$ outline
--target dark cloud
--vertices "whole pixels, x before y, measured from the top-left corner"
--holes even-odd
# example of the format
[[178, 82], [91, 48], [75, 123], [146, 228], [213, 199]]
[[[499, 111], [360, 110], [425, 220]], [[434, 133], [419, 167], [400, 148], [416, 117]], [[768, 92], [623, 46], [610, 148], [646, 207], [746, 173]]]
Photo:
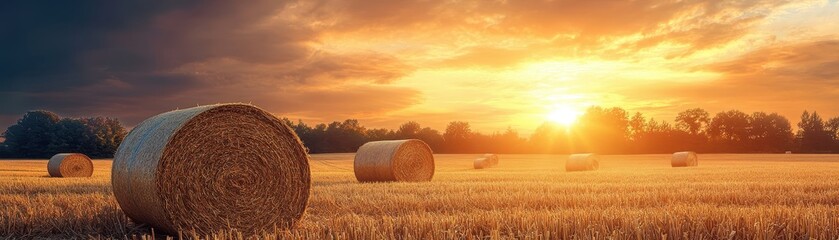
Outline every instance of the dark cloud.
[[[354, 113], [369, 111], [386, 111], [402, 108], [420, 99], [417, 92], [409, 89], [382, 86], [410, 72], [412, 68], [393, 57], [373, 52], [349, 54], [323, 53], [312, 46], [318, 41], [318, 34], [305, 24], [284, 18], [281, 14], [288, 9], [289, 1], [251, 1], [246, 4], [229, 1], [169, 1], [157, 3], [141, 1], [78, 1], [63, 3], [40, 1], [10, 1], [0, 11], [0, 53], [0, 107], [0, 128], [11, 124], [15, 117], [30, 109], [46, 109], [70, 116], [103, 115], [120, 117], [132, 124], [156, 113], [182, 107], [221, 102], [248, 102], [270, 104], [267, 109], [283, 112], [322, 111], [327, 112]], [[354, 108], [346, 105], [355, 102], [368, 105]], [[358, 96], [372, 93], [375, 97]], [[327, 108], [331, 103], [340, 108]]]

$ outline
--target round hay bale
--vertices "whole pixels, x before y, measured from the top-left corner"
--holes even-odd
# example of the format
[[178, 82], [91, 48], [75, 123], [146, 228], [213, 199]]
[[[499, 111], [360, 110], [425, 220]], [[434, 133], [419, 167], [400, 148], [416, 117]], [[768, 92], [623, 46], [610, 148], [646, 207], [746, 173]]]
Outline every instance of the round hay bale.
[[483, 157], [479, 158], [476, 158], [473, 163], [474, 170], [475, 169], [482, 169], [491, 167], [491, 160], [487, 158]]
[[591, 171], [599, 169], [599, 156], [595, 154], [591, 153], [584, 154], [574, 154], [570, 155], [566, 164], [566, 171]]
[[682, 152], [678, 152], [674, 153], [671, 159], [671, 166], [674, 167], [684, 167], [697, 166], [698, 164], [698, 157], [696, 153], [691, 151], [686, 151]]
[[493, 154], [484, 154], [483, 156], [476, 159], [474, 161], [473, 165], [475, 169], [480, 169], [492, 167], [497, 165], [499, 161], [499, 157], [497, 155]]
[[494, 154], [484, 154], [484, 156], [483, 157], [489, 160], [491, 166], [495, 166], [498, 165], [500, 157], [498, 155]]
[[50, 158], [48, 162], [48, 172], [51, 177], [91, 177], [93, 173], [93, 164], [90, 158], [84, 154], [76, 153], [59, 153]]
[[242, 104], [218, 104], [173, 111], [154, 116], [137, 125], [125, 138], [117, 151], [113, 162], [112, 177], [113, 192], [122, 210], [133, 220], [172, 234], [180, 232], [196, 233], [204, 235], [220, 231], [236, 231], [248, 235], [273, 231], [278, 228], [289, 228], [301, 218], [306, 208], [310, 192], [311, 183], [308, 157], [305, 148], [292, 130], [273, 115], [254, 106]]
[[359, 148], [354, 159], [354, 172], [358, 181], [363, 182], [392, 181], [405, 181], [409, 182], [430, 181], [434, 175], [435, 165], [431, 148], [424, 142], [417, 139], [409, 139], [407, 140], [375, 141], [366, 143]]

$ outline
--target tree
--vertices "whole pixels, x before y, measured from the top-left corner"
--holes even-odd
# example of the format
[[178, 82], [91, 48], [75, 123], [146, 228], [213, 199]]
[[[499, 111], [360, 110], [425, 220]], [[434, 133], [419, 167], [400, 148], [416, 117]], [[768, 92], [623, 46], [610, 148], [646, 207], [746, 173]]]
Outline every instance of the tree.
[[793, 135], [790, 123], [788, 119], [776, 113], [767, 114], [763, 112], [754, 112], [751, 117], [749, 123], [750, 127], [749, 130], [750, 142], [748, 147], [751, 151], [770, 152], [783, 152], [789, 149], [793, 138]]
[[629, 130], [629, 138], [632, 140], [637, 140], [644, 131], [646, 125], [646, 121], [644, 117], [640, 112], [636, 112], [630, 120], [628, 124]]
[[700, 108], [695, 108], [693, 109], [689, 109], [679, 113], [678, 114], [675, 121], [677, 129], [682, 130], [692, 135], [697, 135], [702, 132], [703, 128], [707, 126], [710, 120], [709, 117], [710, 116], [708, 112]]
[[682, 149], [685, 144], [684, 140], [687, 133], [674, 129], [670, 123], [664, 121], [658, 122], [653, 118], [643, 125], [645, 126], [638, 135], [634, 143], [637, 149], [636, 152], [655, 153], [663, 153], [676, 151]]
[[399, 138], [406, 139], [410, 139], [417, 138], [418, 133], [421, 129], [421, 125], [418, 123], [414, 121], [410, 121], [401, 125], [397, 131], [396, 130], [396, 134]]
[[[514, 130], [509, 126], [503, 133], [499, 134], [495, 134], [491, 137], [492, 139], [492, 143], [487, 145], [489, 149], [484, 150], [484, 152], [516, 153], [522, 153], [527, 151], [523, 149], [526, 143], [525, 139], [519, 137], [518, 132]], [[494, 149], [497, 151], [492, 151]]]
[[383, 128], [378, 128], [380, 129], [369, 129], [367, 132], [367, 136], [369, 141], [373, 141], [390, 140], [397, 139], [396, 135], [394, 131]]
[[444, 144], [444, 139], [442, 135], [438, 131], [428, 127], [426, 127], [421, 129], [415, 134], [416, 138], [421, 140], [427, 143], [432, 150], [437, 151], [441, 151]]
[[61, 152], [75, 152], [82, 153], [95, 158], [101, 158], [112, 157], [121, 142], [127, 133], [121, 123], [116, 119], [100, 117], [90, 118], [61, 118], [56, 114], [45, 111], [31, 111], [26, 114], [14, 125], [9, 127], [4, 134], [7, 138], [6, 144], [8, 145], [6, 155], [14, 157], [41, 158], [46, 158]]
[[826, 125], [825, 123], [825, 128], [826, 126], [828, 132], [833, 139], [834, 149], [839, 150], [839, 138], [839, 117], [834, 117], [827, 121]]
[[628, 128], [629, 122], [627, 112], [620, 108], [612, 108], [606, 109], [598, 107], [590, 107], [580, 118], [572, 131], [572, 141], [581, 144], [576, 144], [574, 151], [591, 151], [603, 153], [618, 152], [626, 150], [624, 147], [628, 141], [629, 130]]
[[464, 153], [471, 149], [471, 146], [469, 145], [469, 141], [472, 134], [469, 123], [460, 121], [455, 121], [449, 123], [443, 136], [446, 144], [447, 150], [454, 153]]
[[0, 139], [0, 158], [5, 158], [10, 157], [10, 152], [9, 154], [8, 148], [5, 143], [5, 139], [1, 138]]
[[807, 111], [804, 111], [801, 117], [801, 120], [798, 124], [799, 130], [797, 136], [796, 136], [799, 142], [800, 151], [809, 152], [828, 152], [833, 144], [833, 138], [827, 129], [823, 120], [816, 111], [811, 114]]
[[749, 138], [749, 128], [750, 116], [738, 110], [732, 110], [718, 113], [710, 122], [707, 129], [709, 137], [716, 143], [717, 149], [725, 151], [742, 151], [744, 148], [744, 144]]
[[83, 120], [77, 119], [63, 118], [54, 127], [55, 137], [47, 148], [52, 152], [79, 152], [87, 154], [92, 157], [93, 153], [95, 149], [92, 137], [88, 127]]
[[549, 122], [544, 122], [538, 127], [534, 131], [529, 140], [529, 144], [534, 151], [541, 153], [568, 153], [565, 143], [567, 139], [567, 130], [556, 124]]
[[11, 126], [4, 132], [5, 142], [9, 152], [16, 157], [35, 158], [46, 158], [56, 153], [48, 147], [56, 137], [55, 132], [55, 126], [60, 121], [60, 117], [56, 114], [48, 111], [40, 110], [27, 112], [16, 124]]
[[118, 119], [101, 117], [95, 117], [93, 118], [82, 119], [88, 130], [86, 139], [91, 140], [90, 144], [91, 148], [90, 155], [93, 157], [112, 157], [124, 138], [127, 134], [127, 132]]

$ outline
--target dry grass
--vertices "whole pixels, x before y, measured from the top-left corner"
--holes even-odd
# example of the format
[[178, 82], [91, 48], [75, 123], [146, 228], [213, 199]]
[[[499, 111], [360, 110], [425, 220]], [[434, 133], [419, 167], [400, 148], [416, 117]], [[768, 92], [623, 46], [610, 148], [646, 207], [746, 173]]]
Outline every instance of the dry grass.
[[[694, 168], [671, 168], [669, 155], [601, 156], [601, 170], [594, 172], [564, 172], [564, 162], [567, 156], [525, 155], [504, 155], [505, 160], [494, 169], [472, 170], [472, 161], [478, 155], [437, 155], [437, 173], [430, 183], [357, 183], [352, 172], [352, 154], [313, 155], [313, 190], [307, 214], [295, 230], [270, 233], [265, 237], [364, 239], [379, 238], [423, 239], [432, 238], [643, 238], [697, 239], [701, 238], [772, 239], [839, 239], [839, 155], [702, 155], [702, 165]], [[118, 237], [150, 234], [146, 228], [133, 225], [122, 213], [112, 195], [109, 182], [110, 161], [94, 160], [96, 172], [92, 178], [81, 179], [46, 178], [46, 161], [0, 161], [0, 237]], [[230, 233], [218, 233], [220, 238], [231, 237]]]

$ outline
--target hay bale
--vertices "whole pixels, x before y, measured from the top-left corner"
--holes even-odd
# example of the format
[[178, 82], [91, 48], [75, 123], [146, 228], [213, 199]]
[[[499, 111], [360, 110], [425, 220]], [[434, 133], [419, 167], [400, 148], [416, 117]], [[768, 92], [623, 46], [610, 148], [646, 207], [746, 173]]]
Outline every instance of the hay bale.
[[483, 156], [476, 159], [474, 161], [473, 165], [475, 169], [480, 169], [492, 167], [497, 165], [499, 161], [499, 157], [497, 155], [493, 154], [484, 154]]
[[47, 166], [49, 175], [52, 177], [90, 177], [93, 173], [93, 164], [90, 158], [84, 154], [76, 153], [59, 153], [50, 158]]
[[484, 157], [479, 157], [481, 158], [476, 158], [473, 163], [474, 170], [475, 169], [482, 169], [491, 167], [491, 160]]
[[792, 154], [792, 151], [786, 151], [785, 154]]
[[489, 159], [491, 166], [495, 166], [498, 165], [500, 157], [498, 155], [494, 154], [484, 154], [483, 158]]
[[691, 151], [686, 151], [682, 152], [678, 152], [674, 153], [671, 159], [671, 166], [674, 167], [684, 167], [697, 166], [698, 164], [698, 157], [696, 153]]
[[599, 156], [595, 154], [591, 153], [584, 154], [574, 154], [570, 155], [566, 164], [566, 171], [591, 171], [599, 169]]
[[426, 181], [430, 181], [434, 175], [435, 165], [431, 149], [425, 142], [415, 139], [410, 139], [406, 140], [378, 141], [366, 143], [359, 148], [354, 159], [354, 172], [358, 181], [363, 182], [390, 181], [406, 181], [411, 182]]
[[304, 147], [294, 132], [273, 115], [254, 106], [242, 104], [217, 104], [168, 112], [150, 118], [139, 124], [127, 135], [117, 151], [113, 162], [112, 177], [113, 192], [122, 210], [134, 221], [147, 224], [171, 234], [182, 232], [195, 233], [203, 235], [221, 231], [237, 231], [248, 235], [290, 227], [302, 217], [309, 198], [311, 183], [308, 157]]

